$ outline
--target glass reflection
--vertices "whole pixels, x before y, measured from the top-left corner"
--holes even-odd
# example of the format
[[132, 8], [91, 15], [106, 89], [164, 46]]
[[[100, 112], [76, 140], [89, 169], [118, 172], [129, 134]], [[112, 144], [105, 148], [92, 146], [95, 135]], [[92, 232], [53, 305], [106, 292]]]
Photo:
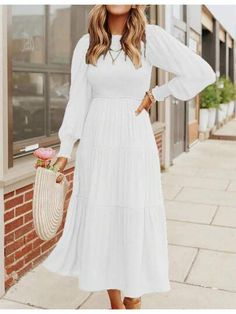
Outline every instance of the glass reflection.
[[38, 5], [13, 5], [12, 8], [12, 46], [13, 60], [18, 61], [30, 63], [43, 63], [44, 61], [45, 37], [44, 33], [45, 13], [44, 6]]
[[53, 74], [51, 75], [50, 76], [50, 114], [51, 130], [51, 134], [54, 133], [58, 132], [58, 130], [61, 124], [64, 114], [66, 105], [68, 101], [69, 89], [69, 75], [65, 74]]
[[49, 16], [50, 24], [49, 39], [50, 37], [49, 44], [49, 59], [50, 63], [69, 64], [70, 62], [71, 38], [71, 5], [54, 5], [49, 7]]
[[44, 135], [45, 133], [45, 112], [44, 89], [44, 75], [40, 73], [13, 72], [13, 122], [13, 140], [17, 141]]

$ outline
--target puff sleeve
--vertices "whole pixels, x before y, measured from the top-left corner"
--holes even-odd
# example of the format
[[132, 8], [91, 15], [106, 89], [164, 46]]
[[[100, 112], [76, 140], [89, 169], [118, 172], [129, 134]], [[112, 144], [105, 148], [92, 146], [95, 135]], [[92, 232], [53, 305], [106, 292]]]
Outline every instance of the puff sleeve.
[[91, 87], [87, 79], [87, 74], [88, 64], [86, 64], [85, 59], [86, 52], [89, 44], [89, 34], [87, 33], [80, 38], [77, 43], [74, 49], [71, 64], [71, 80], [69, 92], [69, 99], [66, 107], [61, 125], [58, 132], [58, 136], [60, 140], [60, 148], [57, 157], [65, 157], [71, 160], [71, 155], [74, 144], [81, 136], [84, 124], [85, 119], [88, 111], [89, 103], [91, 96]]
[[152, 24], [146, 24], [146, 55], [151, 65], [155, 66], [172, 73], [176, 76], [166, 83], [160, 86], [155, 86], [152, 90], [153, 95], [156, 100], [161, 101], [170, 95], [172, 95], [180, 100], [186, 101], [194, 97], [206, 87], [216, 81], [216, 74], [208, 63], [199, 55], [186, 46], [160, 26]]

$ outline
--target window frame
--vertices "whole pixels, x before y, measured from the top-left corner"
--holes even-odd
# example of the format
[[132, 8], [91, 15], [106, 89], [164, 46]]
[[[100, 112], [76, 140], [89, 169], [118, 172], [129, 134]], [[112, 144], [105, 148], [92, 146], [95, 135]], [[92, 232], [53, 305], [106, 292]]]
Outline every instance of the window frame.
[[[50, 19], [50, 5], [44, 5], [44, 14], [45, 18], [44, 25], [44, 36], [45, 40], [44, 51], [44, 63], [40, 64], [30, 63], [26, 63], [18, 61], [13, 61], [12, 46], [13, 45], [12, 38], [13, 27], [12, 16], [12, 5], [7, 5], [7, 48], [8, 54], [7, 58], [8, 74], [8, 163], [9, 167], [13, 167], [13, 162], [15, 158], [19, 158], [32, 153], [32, 150], [19, 152], [27, 146], [39, 144], [39, 147], [45, 146], [57, 147], [60, 143], [58, 133], [49, 134], [50, 114], [50, 74], [60, 74], [69, 75], [69, 85], [70, 83], [70, 73], [72, 54], [72, 48], [74, 47], [76, 38], [73, 33], [73, 28], [71, 31], [70, 40], [71, 38], [70, 51], [70, 60], [68, 64], [62, 64], [50, 63], [49, 56], [49, 39], [50, 25], [49, 27]], [[42, 136], [36, 137], [15, 142], [13, 142], [13, 72], [20, 72], [39, 73], [44, 75], [44, 91], [46, 134]], [[76, 17], [72, 13], [73, 8], [72, 4], [70, 8], [71, 20], [70, 24], [72, 25], [72, 19]]]

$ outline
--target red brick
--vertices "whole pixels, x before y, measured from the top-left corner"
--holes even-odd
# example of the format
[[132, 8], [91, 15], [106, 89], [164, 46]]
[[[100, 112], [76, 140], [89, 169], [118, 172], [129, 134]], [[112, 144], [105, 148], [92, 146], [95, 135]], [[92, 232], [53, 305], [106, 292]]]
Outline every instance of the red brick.
[[33, 215], [32, 211], [24, 215], [24, 223], [26, 223], [33, 220]]
[[25, 263], [27, 263], [31, 261], [35, 258], [39, 256], [41, 254], [41, 250], [39, 246], [38, 248], [29, 253], [25, 258]]
[[22, 203], [23, 203], [23, 195], [19, 195], [19, 196], [12, 198], [5, 202], [5, 210], [7, 210], [16, 206]]
[[13, 196], [14, 196], [15, 191], [10, 191], [12, 192], [9, 192], [5, 194], [4, 195], [4, 200], [5, 200]]
[[43, 256], [40, 256], [38, 257], [32, 261], [32, 263], [33, 269], [35, 267], [42, 262]]
[[31, 210], [32, 210], [32, 201], [28, 202], [23, 204], [23, 205], [16, 207], [15, 211], [15, 215], [18, 216], [27, 212]]
[[13, 287], [13, 285], [15, 282], [15, 280], [11, 277], [9, 278], [5, 281], [5, 289], [8, 290], [12, 285]]
[[27, 185], [18, 189], [16, 189], [16, 194], [19, 194], [24, 192], [28, 190], [33, 188], [33, 184], [28, 184], [30, 185]]
[[23, 224], [23, 217], [20, 217], [10, 222], [5, 225], [5, 234], [6, 234], [19, 227]]
[[42, 252], [44, 252], [50, 248], [52, 248], [57, 241], [56, 236], [55, 237], [51, 239], [45, 243], [41, 246], [42, 250]]
[[21, 249], [15, 252], [15, 258], [16, 260], [29, 253], [32, 251], [32, 243], [28, 243], [30, 244], [24, 245], [26, 246]]
[[32, 269], [32, 263], [30, 263], [28, 264], [18, 271], [18, 276], [21, 277], [22, 276], [27, 272]]
[[16, 262], [16, 263], [5, 268], [8, 275], [9, 273], [10, 275], [13, 271], [17, 271], [16, 272], [21, 268], [24, 266], [24, 260], [22, 259]]
[[14, 216], [15, 209], [13, 209], [8, 211], [4, 214], [4, 220], [5, 222], [15, 217]]
[[33, 241], [33, 239], [38, 237], [36, 232], [34, 231], [36, 230], [32, 230], [32, 231], [24, 236], [25, 242], [26, 243], [30, 242], [32, 239]]
[[33, 190], [30, 191], [25, 193], [25, 201], [31, 200], [33, 197]]
[[34, 240], [33, 243], [33, 249], [35, 249], [41, 245], [41, 244], [45, 242], [45, 241], [39, 238], [38, 238]]
[[33, 229], [33, 222], [29, 222], [28, 224], [24, 225], [20, 228], [15, 231], [15, 239], [17, 239], [21, 237]]
[[5, 257], [5, 267], [14, 263], [15, 260], [14, 253], [9, 256]]
[[7, 256], [14, 252], [18, 249], [24, 245], [24, 240], [25, 239], [21, 238], [19, 239], [13, 243], [6, 246], [4, 250], [5, 252], [5, 256]]
[[9, 235], [5, 235], [4, 240], [4, 242], [5, 246], [10, 243], [11, 243], [15, 240], [14, 231], [13, 232], [8, 234]]

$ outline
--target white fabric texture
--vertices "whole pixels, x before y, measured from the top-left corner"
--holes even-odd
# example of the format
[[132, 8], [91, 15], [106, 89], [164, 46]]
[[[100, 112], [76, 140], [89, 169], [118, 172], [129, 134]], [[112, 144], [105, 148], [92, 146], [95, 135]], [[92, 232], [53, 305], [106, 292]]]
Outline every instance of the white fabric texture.
[[[136, 70], [130, 59], [121, 52], [114, 65], [109, 54], [99, 57], [96, 67], [85, 63], [85, 56], [89, 43], [89, 34], [82, 35], [74, 51], [71, 71], [72, 77], [69, 100], [59, 134], [61, 145], [57, 156], [70, 157], [75, 140], [80, 139], [76, 154], [73, 188], [63, 233], [57, 244], [43, 263], [46, 268], [62, 275], [78, 277], [79, 289], [87, 291], [95, 291], [109, 289], [121, 289], [125, 296], [138, 297], [146, 293], [170, 291], [166, 220], [162, 188], [159, 156], [148, 112], [144, 109], [139, 115], [135, 115], [135, 110], [139, 105], [150, 85], [152, 65], [159, 66], [164, 69], [176, 73], [177, 77], [162, 86], [156, 86], [153, 90], [156, 99], [163, 99], [171, 94], [182, 99], [189, 99], [215, 80], [215, 73], [206, 62], [158, 26], [147, 24], [146, 29], [147, 42], [146, 49], [146, 59], [143, 53], [145, 48], [142, 42], [142, 67]], [[112, 35], [111, 49], [119, 50], [121, 35]], [[114, 58], [118, 52], [112, 51]]]

